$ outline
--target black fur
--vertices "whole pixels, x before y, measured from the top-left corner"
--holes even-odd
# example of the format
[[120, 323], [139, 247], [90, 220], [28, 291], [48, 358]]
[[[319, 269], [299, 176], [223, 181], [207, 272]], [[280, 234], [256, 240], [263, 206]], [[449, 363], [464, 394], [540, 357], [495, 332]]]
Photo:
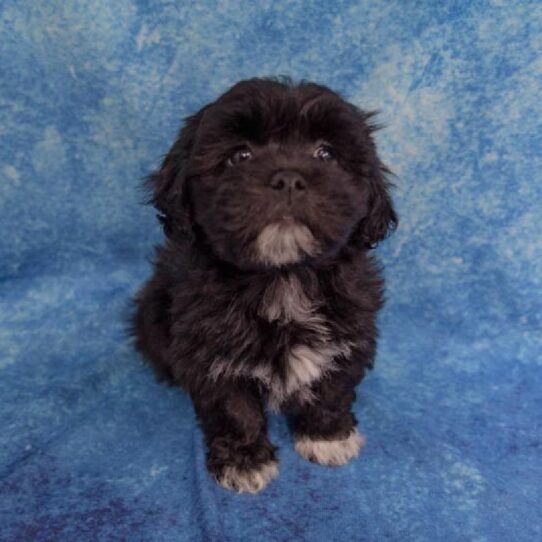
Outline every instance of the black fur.
[[[275, 449], [267, 438], [264, 408], [268, 399], [292, 417], [294, 433], [320, 439], [345, 439], [357, 423], [351, 412], [355, 386], [373, 362], [377, 336], [375, 317], [382, 303], [383, 283], [370, 251], [397, 223], [384, 167], [376, 154], [370, 114], [361, 111], [325, 87], [310, 83], [294, 84], [287, 80], [254, 79], [240, 82], [214, 102], [187, 120], [158, 172], [150, 177], [153, 204], [159, 210], [165, 233], [165, 244], [157, 249], [154, 274], [138, 295], [133, 324], [137, 347], [160, 374], [181, 385], [192, 397], [208, 448], [208, 468], [219, 480], [229, 466], [248, 471], [275, 459]], [[313, 157], [316, 147], [330, 149], [332, 158]], [[253, 154], [241, 162], [236, 151], [247, 146]], [[302, 184], [283, 188], [291, 175], [300, 177]], [[261, 233], [270, 224], [278, 224], [278, 230]]]

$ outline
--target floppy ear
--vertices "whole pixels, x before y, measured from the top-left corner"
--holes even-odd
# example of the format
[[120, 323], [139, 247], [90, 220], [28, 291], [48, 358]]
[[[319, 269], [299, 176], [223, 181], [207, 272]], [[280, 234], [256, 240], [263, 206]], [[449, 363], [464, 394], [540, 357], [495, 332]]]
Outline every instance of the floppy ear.
[[366, 248], [375, 248], [379, 242], [386, 238], [398, 225], [398, 218], [393, 206], [390, 191], [393, 185], [387, 178], [391, 173], [379, 159], [373, 134], [384, 126], [374, 121], [379, 111], [364, 111], [349, 103], [351, 113], [357, 129], [357, 151], [360, 156], [362, 163], [358, 165], [361, 175], [368, 190], [366, 215], [359, 224], [354, 235], [355, 240]]
[[361, 226], [361, 232], [364, 244], [368, 248], [375, 248], [377, 244], [388, 236], [398, 226], [398, 218], [393, 206], [390, 194], [391, 183], [387, 179], [386, 175], [390, 173], [384, 165], [377, 160], [372, 167], [369, 176], [369, 201], [368, 214], [363, 220]]
[[190, 225], [190, 216], [186, 191], [186, 180], [188, 167], [200, 123], [204, 113], [204, 108], [196, 114], [187, 118], [184, 126], [180, 131], [175, 142], [163, 160], [160, 169], [148, 176], [147, 185], [151, 193], [150, 202], [159, 212], [158, 217], [168, 235], [173, 229], [188, 230]]

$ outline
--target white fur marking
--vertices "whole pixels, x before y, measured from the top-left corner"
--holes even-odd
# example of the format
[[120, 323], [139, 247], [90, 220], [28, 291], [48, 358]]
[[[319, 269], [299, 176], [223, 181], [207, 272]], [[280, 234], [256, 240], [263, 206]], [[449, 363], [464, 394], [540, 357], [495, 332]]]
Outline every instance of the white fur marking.
[[269, 406], [274, 410], [279, 410], [281, 403], [293, 394], [297, 394], [300, 402], [310, 403], [314, 398], [310, 386], [328, 372], [336, 369], [334, 358], [342, 354], [348, 355], [350, 351], [350, 345], [346, 343], [325, 343], [316, 347], [311, 347], [304, 345], [298, 345], [292, 348], [289, 355], [287, 372], [285, 380], [273, 372], [271, 366], [258, 366], [252, 369], [243, 364], [235, 366], [230, 362], [221, 358], [217, 358], [210, 367], [209, 378], [216, 382], [223, 376], [252, 378], [260, 381], [269, 391]]
[[346, 342], [332, 342], [325, 318], [318, 311], [318, 306], [312, 304], [305, 292], [301, 281], [294, 273], [279, 277], [270, 283], [263, 295], [258, 314], [270, 322], [278, 322], [281, 326], [294, 322], [315, 334], [314, 345], [300, 344], [293, 346], [288, 354], [286, 373], [284, 377], [276, 373], [271, 365], [258, 365], [254, 367], [242, 362], [234, 363], [230, 360], [218, 358], [212, 362], [208, 377], [217, 382], [221, 377], [240, 377], [257, 379], [269, 390], [268, 405], [274, 410], [279, 410], [281, 404], [290, 396], [295, 394], [298, 401], [310, 404], [314, 399], [314, 395], [310, 388], [313, 383], [320, 379], [328, 372], [337, 369], [333, 359], [340, 355], [349, 355], [352, 346]]
[[333, 359], [342, 353], [347, 354], [350, 350], [349, 344], [335, 344], [329, 343], [316, 348], [312, 348], [305, 345], [298, 345], [291, 350], [288, 362], [288, 370], [285, 382], [278, 377], [274, 377], [269, 386], [269, 406], [274, 410], [279, 410], [281, 403], [291, 395], [296, 394], [297, 399], [303, 403], [311, 403], [315, 398], [310, 386], [321, 378], [328, 372], [337, 369]]
[[270, 265], [281, 265], [298, 262], [305, 255], [314, 256], [318, 249], [318, 245], [309, 228], [302, 224], [285, 222], [278, 222], [267, 225], [260, 233], [256, 241], [257, 256], [260, 262]]
[[263, 297], [262, 306], [265, 315], [269, 321], [280, 321], [286, 323], [292, 321], [296, 321], [302, 323], [308, 320], [313, 315], [313, 307], [310, 301], [305, 294], [302, 286], [296, 275], [291, 274], [286, 277], [280, 277], [271, 284], [267, 289]]
[[229, 466], [225, 467], [221, 475], [216, 478], [217, 483], [226, 489], [242, 493], [257, 493], [266, 487], [270, 481], [278, 475], [278, 463], [275, 461], [271, 461], [254, 469], [248, 470], [240, 469], [235, 466]]
[[262, 316], [270, 322], [276, 321], [282, 324], [286, 324], [293, 321], [302, 325], [309, 329], [319, 333], [321, 339], [327, 338], [328, 333], [324, 319], [317, 311], [317, 309], [311, 302], [305, 293], [302, 285], [298, 277], [294, 273], [286, 277], [279, 277], [268, 287], [263, 296], [260, 312]]
[[303, 458], [323, 465], [334, 466], [344, 465], [354, 458], [358, 456], [361, 449], [365, 443], [365, 437], [358, 432], [355, 428], [350, 435], [345, 439], [341, 440], [313, 440], [306, 436], [295, 437], [295, 449]]
[[324, 371], [330, 368], [333, 356], [333, 349], [328, 347], [323, 347], [320, 349], [316, 349], [303, 345], [298, 345], [291, 350], [288, 362], [288, 370], [286, 382], [286, 390], [288, 394], [302, 387], [306, 386], [319, 379]]

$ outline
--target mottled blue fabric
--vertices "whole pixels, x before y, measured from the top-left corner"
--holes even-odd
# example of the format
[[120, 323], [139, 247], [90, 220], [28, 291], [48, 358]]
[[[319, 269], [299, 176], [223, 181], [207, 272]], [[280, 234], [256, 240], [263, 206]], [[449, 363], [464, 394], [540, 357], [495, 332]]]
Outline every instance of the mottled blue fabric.
[[[233, 2], [7, 0], [0, 3], [0, 536], [1, 540], [350, 541], [533, 541], [541, 539], [542, 299], [542, 3], [535, 1], [436, 1]], [[271, 438], [280, 448], [281, 471], [278, 480], [257, 496], [231, 494], [215, 485], [205, 471], [202, 439], [190, 402], [181, 391], [158, 384], [123, 333], [130, 298], [149, 271], [148, 259], [160, 233], [151, 209], [142, 205], [141, 178], [159, 163], [183, 118], [243, 77], [283, 73], [327, 84], [361, 107], [380, 110], [385, 129], [377, 134], [382, 156], [397, 176], [395, 198], [402, 221], [398, 232], [377, 251], [386, 265], [388, 303], [380, 318], [382, 337], [376, 368], [363, 383], [354, 409], [369, 440], [360, 459], [337, 470], [309, 464], [295, 454], [284, 418], [270, 417]]]

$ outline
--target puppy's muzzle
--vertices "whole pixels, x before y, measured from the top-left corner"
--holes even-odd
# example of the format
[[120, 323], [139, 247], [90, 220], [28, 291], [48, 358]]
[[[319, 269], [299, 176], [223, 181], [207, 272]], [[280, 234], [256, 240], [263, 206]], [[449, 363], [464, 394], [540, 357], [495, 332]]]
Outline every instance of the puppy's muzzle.
[[272, 175], [269, 184], [270, 188], [274, 190], [279, 198], [287, 199], [290, 204], [293, 200], [303, 196], [307, 188], [307, 183], [304, 177], [298, 172], [294, 170], [279, 170]]

